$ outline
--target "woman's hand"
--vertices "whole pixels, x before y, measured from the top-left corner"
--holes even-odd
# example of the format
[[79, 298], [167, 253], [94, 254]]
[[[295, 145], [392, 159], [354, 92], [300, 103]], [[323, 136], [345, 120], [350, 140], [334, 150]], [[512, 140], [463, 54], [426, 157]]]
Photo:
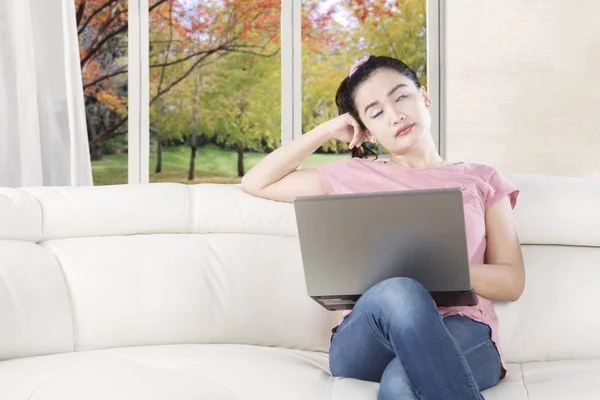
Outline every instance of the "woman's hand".
[[348, 112], [321, 124], [323, 129], [324, 129], [334, 138], [344, 142], [349, 143], [349, 149], [356, 147], [360, 147], [364, 142], [368, 140], [366, 132], [362, 130], [358, 122]]

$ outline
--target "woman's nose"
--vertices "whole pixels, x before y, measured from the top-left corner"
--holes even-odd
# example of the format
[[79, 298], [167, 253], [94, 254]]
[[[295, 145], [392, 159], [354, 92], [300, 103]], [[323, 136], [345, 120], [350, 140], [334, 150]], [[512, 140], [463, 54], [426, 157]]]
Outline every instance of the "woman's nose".
[[406, 117], [402, 112], [394, 110], [391, 114], [391, 119], [390, 121], [393, 126], [397, 125], [401, 123], [405, 120]]

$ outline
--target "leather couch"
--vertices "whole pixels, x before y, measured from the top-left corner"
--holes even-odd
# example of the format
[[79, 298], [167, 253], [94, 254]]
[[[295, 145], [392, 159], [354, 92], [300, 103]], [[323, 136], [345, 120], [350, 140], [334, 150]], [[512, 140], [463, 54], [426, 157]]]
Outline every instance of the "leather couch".
[[[297, 399], [376, 400], [378, 387], [376, 383], [332, 377], [328, 367], [329, 330], [340, 320], [340, 313], [325, 311], [306, 295], [293, 206], [251, 197], [237, 185], [195, 185], [156, 183], [145, 185], [0, 189], [0, 400], [137, 400], [177, 399], [244, 400]], [[515, 214], [525, 258], [528, 282], [522, 298], [513, 304], [497, 304], [502, 345], [509, 368], [505, 381], [483, 393], [487, 399], [530, 400], [600, 399], [600, 316], [597, 310], [600, 288], [600, 181], [595, 179], [518, 175], [509, 177], [522, 190]]]

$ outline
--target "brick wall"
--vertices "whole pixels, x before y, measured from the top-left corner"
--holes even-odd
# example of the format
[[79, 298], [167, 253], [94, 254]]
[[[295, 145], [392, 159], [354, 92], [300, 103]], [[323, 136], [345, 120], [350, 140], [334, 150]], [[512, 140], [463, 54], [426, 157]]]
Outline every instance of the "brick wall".
[[445, 66], [447, 87], [445, 148], [447, 159], [487, 163], [497, 167], [506, 173], [537, 173], [557, 175], [600, 177], [600, 0], [506, 0], [502, 1], [452, 0], [446, 2], [447, 15], [446, 22], [447, 58]]

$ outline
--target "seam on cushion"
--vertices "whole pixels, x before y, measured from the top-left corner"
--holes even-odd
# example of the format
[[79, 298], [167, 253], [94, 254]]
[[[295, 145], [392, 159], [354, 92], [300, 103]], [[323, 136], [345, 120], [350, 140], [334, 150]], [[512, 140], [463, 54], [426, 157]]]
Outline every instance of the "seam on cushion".
[[337, 379], [336, 377], [330, 376], [325, 395], [325, 400], [331, 400], [331, 398], [333, 391], [333, 387]]
[[307, 357], [302, 356], [302, 355], [297, 353], [291, 349], [283, 349], [286, 354], [289, 354], [296, 358], [303, 360], [312, 365], [317, 367], [330, 375], [330, 371], [325, 368], [321, 365], [319, 364], [315, 361]]
[[78, 351], [76, 329], [75, 320], [74, 305], [72, 297], [70, 285], [68, 283], [65, 272], [59, 257], [55, 251], [51, 250], [45, 246], [41, 246], [43, 247], [52, 254], [58, 265], [62, 276], [65, 287], [67, 297], [69, 305], [69, 309], [71, 316], [72, 325], [73, 345], [73, 350], [74, 352]]
[[191, 216], [190, 221], [188, 227], [188, 232], [191, 233], [197, 233], [195, 232], [194, 231], [194, 225], [197, 219], [196, 211], [195, 192], [194, 187], [193, 189], [192, 185], [188, 185], [187, 184], [190, 195], [190, 212]]
[[523, 386], [525, 389], [527, 397], [527, 399], [530, 399], [530, 397], [528, 389], [525, 383], [523, 368], [523, 364], [521, 364], [520, 367], [521, 377]]
[[201, 371], [178, 368], [157, 367], [146, 365], [130, 358], [126, 356], [109, 350], [103, 351], [116, 357], [121, 358], [134, 364], [141, 366], [145, 368], [154, 369], [161, 369], [166, 370], [179, 371], [190, 372], [195, 374], [200, 375], [218, 384], [232, 394], [236, 400], [241, 400], [232, 389], [227, 386], [222, 382], [211, 376], [207, 375]]
[[62, 371], [55, 375], [47, 379], [41, 383], [39, 385], [28, 397], [27, 400], [31, 400], [36, 394], [39, 390], [50, 382], [63, 375], [67, 373], [72, 372], [76, 370], [81, 370], [89, 367], [89, 365], [85, 365], [83, 366], [76, 367], [74, 368], [70, 368], [66, 370]]
[[40, 236], [39, 238], [36, 242], [38, 245], [44, 238], [44, 230], [45, 226], [44, 221], [44, 209], [41, 201], [39, 197], [28, 191], [25, 192], [29, 194], [29, 195], [36, 199], [37, 203], [39, 204], [40, 210], [40, 214], [41, 222], [40, 220], [41, 228]]

